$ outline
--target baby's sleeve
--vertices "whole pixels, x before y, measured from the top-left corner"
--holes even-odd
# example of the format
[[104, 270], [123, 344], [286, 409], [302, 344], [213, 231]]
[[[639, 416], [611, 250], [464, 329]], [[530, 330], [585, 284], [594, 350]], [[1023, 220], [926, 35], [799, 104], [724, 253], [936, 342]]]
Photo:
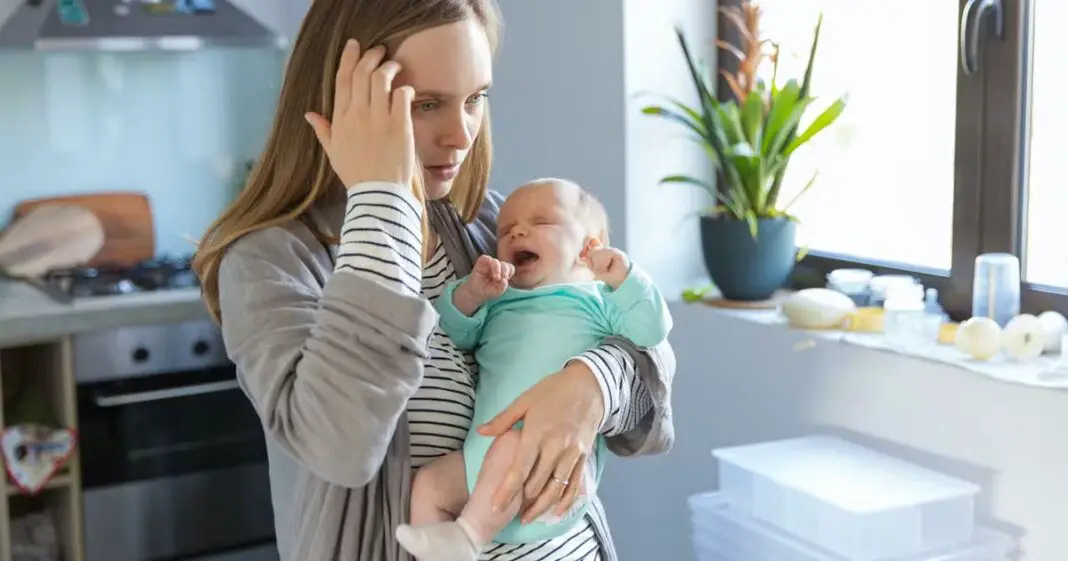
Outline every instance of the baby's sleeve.
[[474, 350], [480, 339], [487, 314], [488, 302], [480, 307], [472, 316], [465, 316], [453, 303], [454, 291], [467, 279], [465, 277], [447, 284], [445, 289], [435, 303], [435, 308], [440, 317], [439, 325], [442, 330], [454, 343], [459, 350], [466, 351]]
[[648, 275], [634, 263], [623, 283], [616, 290], [606, 287], [604, 295], [611, 329], [614, 335], [622, 336], [640, 347], [653, 347], [664, 341], [673, 326], [673, 322], [665, 300]]

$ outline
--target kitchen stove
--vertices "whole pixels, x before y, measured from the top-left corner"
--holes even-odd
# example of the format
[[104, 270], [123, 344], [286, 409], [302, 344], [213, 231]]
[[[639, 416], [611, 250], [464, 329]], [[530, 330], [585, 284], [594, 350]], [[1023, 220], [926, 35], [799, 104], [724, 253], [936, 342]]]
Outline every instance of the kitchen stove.
[[[79, 434], [84, 494], [85, 561], [136, 561], [228, 559], [257, 561], [275, 550], [266, 443], [260, 419], [239, 385], [235, 366], [227, 357], [220, 328], [208, 317], [175, 323], [142, 323], [78, 332], [71, 337], [74, 376], [77, 383]], [[130, 295], [197, 287], [199, 283], [190, 266], [190, 257], [161, 255], [129, 266], [80, 267], [48, 274], [43, 280], [55, 290], [82, 301], [97, 297]]]
[[60, 291], [75, 297], [117, 295], [141, 292], [195, 287], [199, 285], [198, 280], [190, 265], [192, 256], [188, 255], [177, 256], [161, 255], [135, 264], [131, 266], [105, 265], [94, 267], [80, 267], [47, 273], [44, 278], [44, 282]]

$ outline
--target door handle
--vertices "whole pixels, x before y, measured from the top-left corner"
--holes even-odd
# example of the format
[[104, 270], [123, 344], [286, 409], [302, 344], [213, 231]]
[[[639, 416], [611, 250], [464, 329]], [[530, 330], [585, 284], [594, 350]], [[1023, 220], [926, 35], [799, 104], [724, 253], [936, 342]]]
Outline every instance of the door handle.
[[973, 76], [978, 72], [980, 64], [980, 41], [987, 15], [994, 15], [994, 38], [1001, 40], [1004, 36], [1004, 11], [1003, 0], [968, 0], [963, 9], [960, 22], [960, 56], [962, 69], [966, 76]]
[[224, 381], [214, 382], [156, 390], [108, 396], [99, 396], [95, 398], [96, 406], [103, 408], [116, 407], [141, 403], [145, 403], [190, 396], [222, 392], [240, 388], [237, 380], [226, 380]]

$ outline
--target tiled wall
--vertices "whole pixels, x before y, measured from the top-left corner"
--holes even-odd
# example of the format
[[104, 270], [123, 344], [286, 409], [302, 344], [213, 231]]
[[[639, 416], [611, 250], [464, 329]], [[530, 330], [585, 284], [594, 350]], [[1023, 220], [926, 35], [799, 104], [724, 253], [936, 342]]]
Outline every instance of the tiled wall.
[[234, 178], [245, 160], [256, 157], [264, 142], [276, 102], [285, 54], [267, 50], [236, 49], [175, 53], [44, 53], [0, 52], [0, 225], [9, 221], [14, 204], [27, 198], [111, 190], [139, 190], [148, 194], [153, 205], [158, 253], [188, 253], [192, 247], [182, 236], [197, 237], [232, 197]]

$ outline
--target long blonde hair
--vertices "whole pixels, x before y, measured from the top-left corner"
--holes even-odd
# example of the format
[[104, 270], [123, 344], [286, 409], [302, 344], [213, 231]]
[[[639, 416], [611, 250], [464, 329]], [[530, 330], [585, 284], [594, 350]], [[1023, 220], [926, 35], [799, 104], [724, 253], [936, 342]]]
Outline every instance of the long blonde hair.
[[[335, 76], [344, 43], [352, 37], [365, 46], [384, 45], [391, 55], [406, 38], [422, 30], [458, 22], [472, 16], [483, 25], [493, 48], [497, 45], [501, 24], [495, 0], [314, 0], [296, 38], [285, 72], [276, 114], [262, 155], [250, 173], [244, 188], [236, 199], [207, 230], [200, 242], [192, 264], [201, 282], [204, 300], [212, 317], [219, 321], [218, 271], [224, 254], [232, 244], [248, 234], [295, 220], [302, 220], [324, 244], [338, 243], [335, 234], [323, 231], [307, 219], [309, 210], [318, 202], [338, 193], [343, 189], [304, 114], [312, 110], [331, 119]], [[466, 222], [473, 220], [485, 196], [492, 156], [489, 114], [487, 107], [480, 130], [448, 196]]]

